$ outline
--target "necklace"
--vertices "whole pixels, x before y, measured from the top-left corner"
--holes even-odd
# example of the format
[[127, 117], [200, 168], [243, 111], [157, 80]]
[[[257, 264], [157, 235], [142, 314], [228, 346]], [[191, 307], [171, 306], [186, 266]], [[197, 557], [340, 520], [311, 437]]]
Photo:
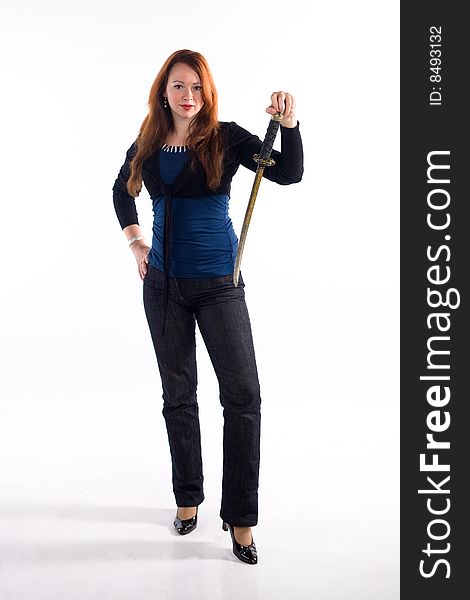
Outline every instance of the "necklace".
[[184, 145], [173, 145], [163, 144], [160, 149], [166, 152], [172, 152], [176, 153], [177, 152], [181, 153], [182, 152], [186, 152], [188, 148], [188, 146]]

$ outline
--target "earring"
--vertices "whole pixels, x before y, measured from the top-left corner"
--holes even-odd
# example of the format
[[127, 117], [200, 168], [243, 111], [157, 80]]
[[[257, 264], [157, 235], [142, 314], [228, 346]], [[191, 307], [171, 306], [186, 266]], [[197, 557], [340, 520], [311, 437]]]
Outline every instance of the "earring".
[[163, 96], [163, 107], [166, 108], [167, 108], [168, 104], [167, 103], [167, 97]]

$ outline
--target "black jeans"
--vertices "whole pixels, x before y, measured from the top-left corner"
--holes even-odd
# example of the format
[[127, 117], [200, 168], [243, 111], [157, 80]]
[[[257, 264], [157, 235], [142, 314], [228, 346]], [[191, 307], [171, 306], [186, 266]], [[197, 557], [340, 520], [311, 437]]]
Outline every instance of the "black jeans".
[[164, 273], [149, 264], [143, 284], [144, 307], [156, 355], [163, 388], [163, 411], [168, 435], [172, 464], [172, 484], [177, 506], [198, 506], [204, 499], [200, 430], [197, 399], [197, 373], [195, 328], [196, 320], [218, 380], [224, 420], [223, 437], [223, 469], [220, 517], [234, 526], [255, 526], [258, 520], [258, 492], [260, 449], [261, 396], [250, 321], [246, 304], [243, 278], [240, 272], [238, 288], [233, 285], [233, 275], [211, 278], [192, 279], [171, 277], [165, 335], [161, 336]]

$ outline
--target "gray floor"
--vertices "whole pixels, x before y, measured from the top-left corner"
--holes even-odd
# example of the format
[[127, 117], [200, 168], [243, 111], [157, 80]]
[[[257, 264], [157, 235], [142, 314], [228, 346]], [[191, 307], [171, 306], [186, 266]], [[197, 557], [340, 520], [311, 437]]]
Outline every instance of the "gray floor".
[[[206, 499], [199, 508], [199, 527], [186, 537], [176, 535], [171, 528], [175, 510], [170, 483], [170, 460], [163, 420], [158, 404], [137, 393], [131, 404], [127, 395], [84, 392], [80, 385], [65, 396], [57, 388], [35, 405], [25, 388], [7, 408], [1, 431], [0, 572], [0, 595], [3, 600], [188, 599], [259, 599], [398, 600], [398, 524], [397, 415], [390, 414], [394, 399], [382, 397], [380, 403], [373, 389], [354, 389], [368, 422], [361, 420], [349, 386], [334, 383], [321, 393], [321, 409], [299, 402], [299, 410], [286, 414], [275, 401], [264, 403], [262, 426], [262, 457], [259, 524], [252, 530], [259, 553], [258, 566], [244, 565], [231, 554], [230, 533], [222, 531], [219, 511], [221, 472], [222, 416], [219, 404], [204, 399], [217, 394], [213, 380], [199, 387]], [[268, 381], [264, 387], [265, 399], [288, 393], [282, 386], [270, 390]]]

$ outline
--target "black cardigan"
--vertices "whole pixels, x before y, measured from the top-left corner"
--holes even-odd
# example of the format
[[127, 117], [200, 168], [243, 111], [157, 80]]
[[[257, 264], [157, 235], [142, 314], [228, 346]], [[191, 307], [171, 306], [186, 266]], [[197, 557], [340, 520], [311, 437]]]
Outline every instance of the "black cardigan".
[[[259, 138], [233, 122], [220, 122], [225, 140], [225, 155], [223, 177], [219, 187], [216, 191], [207, 189], [205, 174], [200, 165], [195, 172], [189, 171], [189, 160], [172, 187], [174, 196], [184, 196], [205, 195], [213, 193], [222, 194], [230, 194], [230, 183], [240, 164], [254, 172], [258, 169], [252, 155], [259, 153], [262, 143]], [[281, 126], [281, 151], [273, 150], [271, 155], [277, 163], [265, 169], [263, 176], [270, 180], [283, 185], [299, 182], [303, 174], [303, 149], [298, 123], [295, 128], [286, 128]], [[139, 224], [135, 201], [127, 191], [126, 186], [130, 173], [130, 162], [135, 154], [136, 142], [127, 150], [125, 161], [121, 168], [113, 187], [113, 199], [115, 211], [122, 229], [131, 224]], [[142, 169], [143, 183], [152, 199], [164, 193], [159, 170], [159, 153], [157, 152], [144, 161]]]
[[[162, 335], [164, 334], [169, 285], [169, 271], [171, 228], [171, 206], [173, 196], [188, 196], [218, 194], [230, 194], [231, 181], [241, 164], [252, 171], [256, 172], [257, 164], [253, 159], [253, 155], [259, 153], [262, 143], [259, 137], [249, 132], [233, 122], [220, 122], [224, 143], [224, 154], [223, 175], [220, 184], [216, 190], [208, 189], [205, 173], [201, 164], [197, 161], [195, 171], [191, 170], [189, 159], [171, 186], [166, 185], [161, 179], [159, 167], [159, 151], [153, 154], [145, 160], [142, 166], [142, 180], [151, 198], [165, 195], [164, 255], [163, 259], [164, 271], [166, 275], [164, 293], [164, 312]], [[280, 127], [281, 133], [281, 151], [273, 150], [271, 155], [276, 164], [265, 168], [263, 176], [272, 181], [282, 185], [286, 185], [299, 182], [303, 174], [303, 149], [298, 122], [295, 128]], [[132, 224], [139, 224], [135, 201], [125, 188], [130, 174], [130, 163], [136, 151], [135, 141], [127, 151], [125, 161], [120, 170], [113, 187], [113, 200], [115, 211], [122, 229]]]

